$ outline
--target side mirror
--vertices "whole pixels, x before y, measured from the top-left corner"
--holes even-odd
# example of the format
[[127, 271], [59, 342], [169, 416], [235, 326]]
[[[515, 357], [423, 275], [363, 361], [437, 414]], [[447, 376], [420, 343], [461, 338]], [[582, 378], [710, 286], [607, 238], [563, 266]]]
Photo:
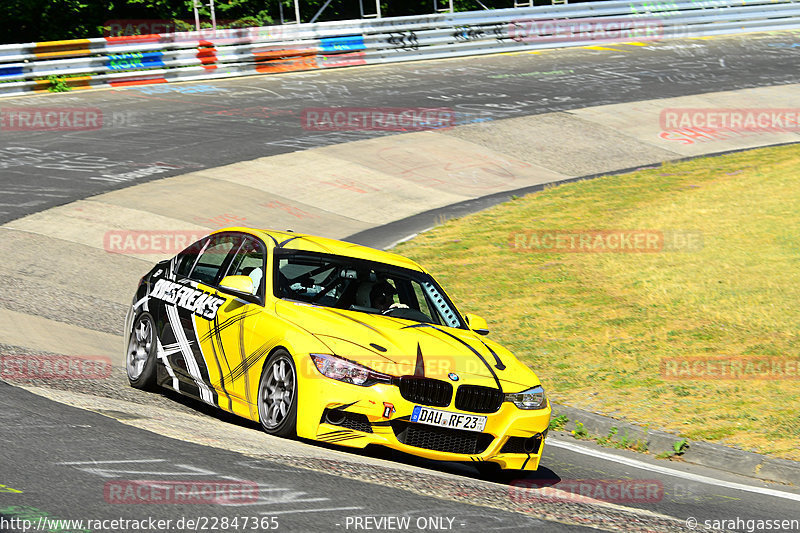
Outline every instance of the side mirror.
[[489, 332], [487, 323], [485, 319], [475, 314], [468, 313], [464, 315], [464, 317], [467, 323], [467, 326], [472, 330], [482, 335], [487, 335]]
[[222, 279], [219, 285], [221, 289], [239, 295], [245, 295], [251, 297], [253, 296], [254, 288], [253, 280], [250, 276], [242, 275], [229, 275]]

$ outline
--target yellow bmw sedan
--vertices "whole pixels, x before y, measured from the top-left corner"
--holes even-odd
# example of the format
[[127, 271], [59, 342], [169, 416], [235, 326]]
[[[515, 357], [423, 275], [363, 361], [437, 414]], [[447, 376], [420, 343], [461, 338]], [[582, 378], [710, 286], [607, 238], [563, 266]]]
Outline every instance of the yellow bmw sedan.
[[377, 444], [433, 460], [495, 463], [504, 469], [537, 470], [552, 410], [537, 375], [500, 345], [488, 339], [485, 319], [458, 311], [440, 285], [419, 264], [398, 255], [340, 241], [303, 234], [236, 227], [219, 230], [193, 244], [173, 258], [156, 264], [141, 280], [125, 322], [126, 370], [131, 385], [138, 388], [166, 387], [261, 424], [267, 433], [285, 437], [299, 437], [356, 448]]

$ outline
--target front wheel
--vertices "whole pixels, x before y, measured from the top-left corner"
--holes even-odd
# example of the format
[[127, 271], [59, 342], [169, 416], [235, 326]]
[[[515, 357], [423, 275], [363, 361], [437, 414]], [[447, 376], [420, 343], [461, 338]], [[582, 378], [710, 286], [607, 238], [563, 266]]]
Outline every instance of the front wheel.
[[157, 348], [155, 323], [153, 318], [148, 312], [142, 312], [135, 320], [130, 335], [126, 356], [126, 370], [130, 385], [140, 389], [153, 389], [156, 384], [156, 354]]
[[296, 437], [297, 403], [297, 375], [295, 366], [291, 355], [284, 350], [277, 350], [270, 357], [264, 367], [260, 381], [258, 395], [258, 409], [260, 422], [265, 431], [270, 434], [283, 437]]

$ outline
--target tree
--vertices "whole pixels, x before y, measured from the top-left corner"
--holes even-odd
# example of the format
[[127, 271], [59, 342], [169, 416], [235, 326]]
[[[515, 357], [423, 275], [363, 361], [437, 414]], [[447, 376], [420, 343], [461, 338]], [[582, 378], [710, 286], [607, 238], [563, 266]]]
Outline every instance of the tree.
[[[0, 4], [0, 42], [11, 43], [101, 37], [108, 30], [110, 21], [184, 21], [193, 25], [194, 20], [192, 0], [3, 0]], [[292, 22], [294, 18], [294, 0], [215, 0], [216, 17], [223, 26], [266, 25], [279, 22], [279, 2], [283, 3], [285, 18]], [[381, 10], [384, 17], [430, 14], [434, 12], [433, 0], [381, 0]], [[360, 17], [359, 0], [333, 0], [321, 15], [318, 21], [356, 19]], [[324, 4], [326, 0], [300, 0], [301, 22], [309, 22]], [[453, 0], [456, 11], [482, 9], [476, 0]], [[511, 7], [514, 0], [481, 0], [483, 4], [493, 8]], [[367, 13], [374, 11], [374, 0], [362, 0]], [[204, 21], [210, 20], [210, 10], [206, 6], [199, 11]], [[447, 7], [447, 0], [440, 0], [439, 8]]]

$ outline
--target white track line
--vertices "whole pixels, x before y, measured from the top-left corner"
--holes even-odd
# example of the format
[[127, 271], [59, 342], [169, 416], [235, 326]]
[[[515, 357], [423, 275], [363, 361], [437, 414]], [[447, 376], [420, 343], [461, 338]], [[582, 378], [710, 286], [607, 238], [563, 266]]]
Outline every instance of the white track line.
[[777, 490], [721, 480], [701, 475], [676, 470], [658, 465], [654, 465], [635, 459], [616, 455], [599, 450], [593, 449], [569, 442], [551, 438], [546, 441], [548, 445], [564, 449], [605, 460], [614, 462], [637, 468], [698, 482], [731, 489], [761, 494], [800, 502], [800, 494], [796, 494]]
[[338, 507], [336, 508], [322, 508], [318, 509], [314, 508], [310, 509], [280, 510], [274, 511], [266, 511], [259, 514], [266, 515], [286, 514], [293, 513], [299, 513], [322, 512], [336, 511], [351, 510], [362, 510], [362, 507]]
[[413, 239], [419, 235], [420, 233], [424, 233], [434, 228], [434, 226], [432, 226], [419, 231], [419, 232], [408, 235], [394, 242], [389, 245], [384, 247], [383, 250], [389, 250], [400, 244], [408, 241]]

